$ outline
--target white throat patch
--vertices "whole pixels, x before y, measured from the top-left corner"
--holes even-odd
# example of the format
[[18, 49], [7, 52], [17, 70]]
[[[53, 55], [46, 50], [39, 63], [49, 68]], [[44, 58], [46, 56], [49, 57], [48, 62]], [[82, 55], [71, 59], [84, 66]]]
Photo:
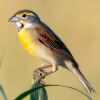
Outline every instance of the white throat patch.
[[32, 23], [26, 23], [25, 25], [20, 21], [21, 22], [16, 22], [17, 28], [18, 26], [18, 31], [19, 31], [23, 29], [34, 28], [36, 26]]

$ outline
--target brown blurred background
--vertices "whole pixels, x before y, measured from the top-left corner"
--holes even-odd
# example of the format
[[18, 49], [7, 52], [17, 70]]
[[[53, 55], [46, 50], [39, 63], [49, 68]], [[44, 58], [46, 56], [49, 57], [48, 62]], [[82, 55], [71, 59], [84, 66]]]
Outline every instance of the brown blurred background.
[[[30, 88], [31, 85], [32, 75], [33, 70], [38, 66], [41, 65], [42, 62], [36, 59], [31, 57], [23, 48], [19, 41], [17, 34], [17, 27], [13, 24], [8, 22], [8, 19], [17, 11], [23, 9], [29, 9], [35, 11], [45, 23], [49, 25], [62, 39], [69, 48], [76, 59], [80, 65], [80, 67], [82, 71], [94, 87], [97, 93], [92, 95], [94, 100], [100, 100], [100, 46], [100, 1], [98, 0], [0, 0], [0, 47], [0, 55], [4, 54], [3, 56], [3, 60], [2, 65], [0, 71], [0, 82], [4, 88], [8, 96], [9, 100], [12, 100], [21, 93]], [[46, 83], [57, 84], [68, 85], [76, 88], [81, 90], [85, 92], [84, 88], [82, 87], [80, 83], [70, 72], [66, 71], [63, 69], [59, 68], [59, 71], [45, 79]], [[88, 100], [88, 99], [79, 93], [72, 90], [63, 88], [50, 87], [48, 88], [47, 88], [49, 96], [49, 100]], [[3, 99], [0, 93], [0, 100], [4, 100]], [[29, 99], [24, 99], [27, 100]]]

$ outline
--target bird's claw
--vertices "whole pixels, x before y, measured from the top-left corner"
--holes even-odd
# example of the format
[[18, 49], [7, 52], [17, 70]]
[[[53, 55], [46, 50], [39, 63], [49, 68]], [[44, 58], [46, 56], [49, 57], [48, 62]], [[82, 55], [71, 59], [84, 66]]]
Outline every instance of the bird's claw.
[[45, 83], [41, 80], [43, 79], [46, 78], [42, 76], [46, 76], [44, 75], [48, 73], [44, 70], [40, 68], [37, 68], [37, 69], [33, 71], [33, 77], [35, 81], [35, 84], [40, 81], [40, 82]]

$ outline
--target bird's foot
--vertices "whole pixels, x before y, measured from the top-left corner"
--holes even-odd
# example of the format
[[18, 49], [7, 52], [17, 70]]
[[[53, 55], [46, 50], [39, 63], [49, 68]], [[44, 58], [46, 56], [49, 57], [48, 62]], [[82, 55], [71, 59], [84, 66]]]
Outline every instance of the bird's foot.
[[42, 65], [42, 66], [33, 71], [33, 77], [35, 81], [35, 84], [39, 82], [39, 81], [42, 82], [44, 81], [42, 79], [46, 78], [44, 77], [49, 73], [47, 72], [43, 69], [50, 67], [50, 65]]

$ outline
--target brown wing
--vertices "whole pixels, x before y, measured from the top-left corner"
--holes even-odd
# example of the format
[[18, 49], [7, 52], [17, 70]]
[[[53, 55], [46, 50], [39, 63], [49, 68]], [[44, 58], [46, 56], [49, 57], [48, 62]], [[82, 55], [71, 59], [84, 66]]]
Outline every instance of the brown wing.
[[58, 36], [47, 26], [43, 23], [41, 24], [43, 25], [39, 25], [35, 27], [36, 32], [37, 30], [38, 36], [38, 40], [43, 44], [52, 50], [53, 50], [54, 53], [58, 55], [60, 56], [58, 57], [65, 59], [63, 60], [68, 60], [72, 61], [73, 64], [77, 67], [78, 67], [78, 65], [74, 59], [72, 55], [68, 49]]

